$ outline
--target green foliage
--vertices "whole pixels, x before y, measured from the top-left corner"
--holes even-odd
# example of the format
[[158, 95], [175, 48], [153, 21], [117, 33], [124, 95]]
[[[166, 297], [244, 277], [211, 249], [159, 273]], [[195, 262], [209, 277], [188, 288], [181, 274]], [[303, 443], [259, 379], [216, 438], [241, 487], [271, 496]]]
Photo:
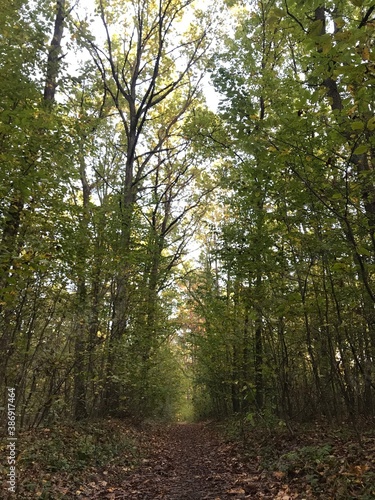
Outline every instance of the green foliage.
[[69, 472], [93, 466], [99, 466], [111, 463], [127, 463], [134, 464], [137, 460], [137, 449], [131, 433], [126, 433], [123, 428], [117, 425], [115, 420], [88, 424], [71, 426], [61, 425], [57, 428], [41, 429], [38, 434], [38, 440], [36, 435], [31, 436], [33, 440], [23, 452], [19, 464], [20, 468], [33, 466], [50, 472], [59, 471]]
[[[116, 33], [106, 42], [90, 33], [92, 20], [76, 18], [75, 8], [64, 16], [64, 55], [58, 59], [58, 77], [55, 101], [46, 103], [43, 97], [49, 69], [50, 42], [57, 11], [50, 2], [20, 1], [8, 5], [4, 10], [0, 24], [1, 77], [0, 138], [1, 143], [0, 300], [2, 347], [7, 354], [1, 379], [15, 385], [19, 396], [20, 427], [36, 427], [44, 423], [106, 414], [110, 411], [130, 415], [139, 420], [150, 417], [168, 419], [174, 418], [182, 391], [178, 357], [171, 342], [177, 327], [173, 317], [173, 304], [179, 293], [171, 285], [200, 212], [200, 201], [211, 188], [209, 176], [200, 169], [192, 142], [196, 135], [188, 119], [195, 105], [203, 107], [198, 74], [208, 49], [205, 26], [208, 20], [204, 13], [196, 12], [196, 20], [184, 34], [179, 28], [183, 15], [195, 15], [188, 2], [161, 2], [162, 15], [140, 2], [103, 3], [93, 16], [105, 32], [121, 29], [121, 39]], [[91, 454], [92, 442], [80, 445], [82, 455]], [[128, 23], [129, 18], [135, 21], [136, 38]], [[121, 66], [123, 70], [116, 75], [113, 71]]]
[[142, 366], [142, 362], [138, 362], [135, 368], [139, 374], [139, 379], [134, 375], [132, 376], [134, 393], [131, 397], [128, 405], [135, 418], [142, 418], [166, 421], [175, 421], [180, 405], [180, 401], [183, 396], [183, 375], [181, 371], [179, 362], [178, 355], [171, 346], [166, 345], [157, 350], [153, 356], [148, 361], [146, 366]]
[[304, 474], [309, 473], [312, 480], [314, 476], [319, 477], [319, 469], [336, 461], [332, 454], [332, 448], [329, 444], [322, 446], [306, 446], [284, 454], [279, 457], [277, 464], [277, 468], [281, 471], [291, 475], [299, 474], [303, 471]]
[[[190, 296], [195, 304], [195, 313], [203, 318], [201, 330], [193, 336], [196, 381], [201, 390], [209, 393], [208, 404], [213, 414], [263, 415], [276, 426], [279, 420], [287, 425], [290, 419], [308, 419], [321, 413], [331, 419], [344, 414], [353, 420], [366, 408], [373, 413], [373, 393], [361, 374], [361, 359], [372, 358], [374, 285], [371, 260], [375, 250], [374, 235], [375, 219], [372, 139], [371, 134], [373, 111], [368, 63], [372, 57], [373, 30], [368, 24], [371, 11], [346, 2], [323, 10], [317, 2], [305, 9], [301, 2], [292, 2], [286, 7], [278, 2], [260, 1], [256, 10], [245, 6], [234, 10], [234, 34], [226, 37], [222, 52], [217, 55], [213, 78], [217, 89], [226, 98], [221, 101], [219, 119], [228, 136], [218, 147], [223, 158], [216, 212], [211, 217], [213, 229], [205, 238], [200, 273], [189, 285]], [[206, 141], [214, 147], [215, 137], [207, 132]], [[366, 354], [360, 338], [370, 347]], [[352, 314], [354, 303], [363, 304]], [[360, 399], [362, 409], [352, 407]]]
[[[214, 16], [177, 1], [161, 3], [161, 15], [143, 2], [103, 2], [93, 14], [107, 38], [95, 37], [88, 19], [75, 20], [73, 10], [63, 26], [68, 32], [66, 50], [87, 54], [75, 67], [60, 59], [56, 103], [42, 101], [48, 69], [49, 42], [56, 15], [49, 2], [39, 2], [16, 1], [6, 7], [0, 22], [0, 88], [3, 100], [0, 109], [0, 300], [2, 347], [6, 357], [1, 378], [17, 386], [21, 426], [35, 426], [62, 418], [104, 415], [109, 411], [139, 419], [148, 418], [173, 419], [180, 410], [180, 418], [240, 415], [255, 423], [262, 417], [269, 427], [322, 415], [331, 420], [374, 414], [374, 267], [375, 237], [373, 35], [370, 5], [348, 2], [308, 5], [265, 0], [254, 6], [236, 2], [227, 3], [233, 23], [214, 58], [210, 52]], [[219, 114], [206, 109], [200, 79], [209, 70], [222, 97]], [[196, 270], [184, 265], [191, 238], [198, 227], [202, 254]], [[77, 444], [83, 460], [95, 453], [91, 439]], [[180, 30], [185, 16], [196, 16], [188, 29]]]

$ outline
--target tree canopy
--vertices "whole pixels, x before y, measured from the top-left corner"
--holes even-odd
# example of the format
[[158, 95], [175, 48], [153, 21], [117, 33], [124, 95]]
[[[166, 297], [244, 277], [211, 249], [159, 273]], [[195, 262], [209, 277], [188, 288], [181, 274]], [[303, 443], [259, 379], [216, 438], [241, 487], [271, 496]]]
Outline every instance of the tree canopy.
[[[369, 1], [250, 0], [198, 5], [191, 0], [97, 0], [90, 14], [79, 3], [18, 0], [7, 5], [0, 20], [0, 138], [1, 142], [0, 273], [1, 389], [5, 397], [8, 386], [16, 388], [19, 427], [28, 428], [54, 421], [111, 415], [130, 417], [138, 421], [150, 418], [173, 418], [191, 406], [197, 418], [239, 415], [251, 420], [261, 418], [290, 427], [296, 421], [349, 419], [353, 425], [375, 412], [375, 178], [374, 40], [375, 6]], [[207, 103], [214, 88], [220, 97], [219, 109], [211, 109]]]

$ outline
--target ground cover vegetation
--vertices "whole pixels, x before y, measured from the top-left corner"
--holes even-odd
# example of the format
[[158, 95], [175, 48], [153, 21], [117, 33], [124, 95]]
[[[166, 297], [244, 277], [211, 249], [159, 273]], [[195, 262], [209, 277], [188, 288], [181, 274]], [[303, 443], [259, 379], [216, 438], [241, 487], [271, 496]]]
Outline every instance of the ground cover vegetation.
[[[88, 471], [113, 464], [117, 484], [151, 452], [144, 439], [139, 424], [156, 420], [223, 419], [236, 436], [254, 469], [259, 492], [274, 498], [305, 492], [308, 498], [328, 498], [336, 488], [342, 498], [371, 498], [374, 469], [372, 428], [375, 414], [375, 108], [375, 4], [368, 0], [258, 0], [197, 5], [191, 0], [99, 0], [89, 6], [64, 0], [15, 0], [3, 6], [0, 21], [0, 352], [0, 391], [6, 403], [9, 386], [16, 389], [17, 432], [25, 439], [18, 462], [24, 474], [23, 493], [74, 495], [66, 484], [78, 470], [88, 482]], [[225, 483], [223, 497], [256, 495], [242, 484]], [[102, 476], [88, 494], [117, 496]], [[208, 75], [221, 99], [215, 111], [209, 105]], [[185, 442], [184, 432], [176, 428], [173, 440]], [[46, 476], [57, 470], [63, 475], [57, 483]], [[195, 440], [198, 432], [193, 426], [186, 431]], [[38, 473], [46, 486], [31, 480]], [[2, 429], [6, 429], [5, 403]], [[268, 491], [260, 488], [267, 478]]]

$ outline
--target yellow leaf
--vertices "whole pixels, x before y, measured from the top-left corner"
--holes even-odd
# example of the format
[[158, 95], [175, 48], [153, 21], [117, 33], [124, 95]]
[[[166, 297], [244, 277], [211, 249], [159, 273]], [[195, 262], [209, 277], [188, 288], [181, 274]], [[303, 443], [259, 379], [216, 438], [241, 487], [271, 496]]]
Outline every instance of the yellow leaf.
[[368, 47], [366, 46], [365, 46], [362, 52], [362, 59], [365, 60], [369, 60], [370, 58], [370, 52]]
[[291, 150], [290, 149], [286, 149], [282, 151], [281, 154], [283, 156], [285, 156], [289, 155]]

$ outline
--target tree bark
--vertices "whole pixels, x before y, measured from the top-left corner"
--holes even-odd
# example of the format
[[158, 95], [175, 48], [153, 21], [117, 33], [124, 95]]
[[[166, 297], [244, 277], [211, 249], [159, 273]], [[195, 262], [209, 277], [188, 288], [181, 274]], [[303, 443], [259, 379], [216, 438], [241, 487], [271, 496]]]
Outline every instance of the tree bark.
[[56, 12], [54, 30], [48, 53], [47, 64], [46, 81], [44, 91], [44, 102], [54, 102], [56, 90], [58, 83], [58, 76], [61, 57], [61, 47], [64, 29], [65, 13], [65, 0], [57, 0], [56, 5]]

